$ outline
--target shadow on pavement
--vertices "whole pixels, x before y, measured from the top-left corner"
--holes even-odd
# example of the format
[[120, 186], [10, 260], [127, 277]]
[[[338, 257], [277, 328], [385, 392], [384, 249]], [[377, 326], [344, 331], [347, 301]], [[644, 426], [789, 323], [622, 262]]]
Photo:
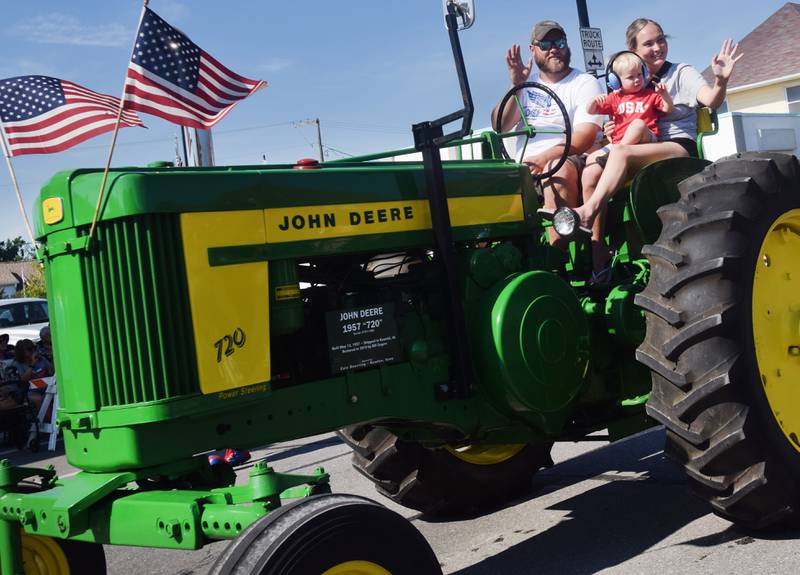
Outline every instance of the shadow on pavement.
[[289, 448], [279, 452], [267, 454], [265, 459], [270, 463], [308, 453], [321, 449], [341, 444], [344, 442], [337, 436], [331, 436], [307, 444]]
[[757, 540], [764, 541], [792, 541], [800, 539], [800, 528], [793, 526], [776, 527], [762, 531], [756, 531], [748, 530], [730, 525], [726, 530], [686, 541], [685, 544], [700, 547], [711, 547], [733, 542], [738, 545], [746, 545]]
[[[330, 437], [324, 437], [319, 440], [286, 448], [279, 451], [272, 451], [254, 458], [246, 464], [242, 465], [236, 467], [237, 471], [244, 471], [254, 466], [256, 462], [265, 461], [272, 466], [276, 462], [341, 444], [344, 442], [337, 436]], [[277, 468], [278, 471], [286, 473], [311, 465], [307, 463], [298, 467], [289, 469], [282, 468]], [[254, 448], [253, 451], [273, 447], [270, 445]], [[320, 464], [333, 458], [325, 458], [314, 462]]]
[[[709, 513], [707, 505], [690, 494], [681, 474], [662, 454], [663, 430], [653, 430], [566, 461], [540, 473], [534, 478], [534, 491], [529, 499], [567, 489], [583, 481], [596, 480], [598, 485], [553, 505], [546, 509], [568, 511], [567, 515], [544, 532], [533, 534], [526, 540], [460, 571], [457, 575], [514, 574], [589, 574], [617, 565], [640, 554], [691, 522]], [[523, 526], [514, 533], [526, 533]], [[628, 472], [621, 476], [616, 472]]]
[[65, 454], [62, 439], [57, 442], [55, 451], [47, 451], [47, 441], [42, 438], [38, 452], [33, 452], [28, 449], [16, 450], [9, 446], [4, 446], [0, 454], [0, 460], [7, 459], [13, 464], [19, 466], [33, 465], [40, 461], [59, 457]]

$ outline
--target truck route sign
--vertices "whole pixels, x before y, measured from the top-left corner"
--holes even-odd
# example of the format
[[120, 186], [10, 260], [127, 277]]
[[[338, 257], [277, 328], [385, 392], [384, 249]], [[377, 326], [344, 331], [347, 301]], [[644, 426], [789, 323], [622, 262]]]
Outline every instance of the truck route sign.
[[581, 42], [584, 55], [585, 71], [596, 76], [602, 71], [604, 66], [603, 55], [603, 44], [601, 30], [598, 28], [580, 27]]

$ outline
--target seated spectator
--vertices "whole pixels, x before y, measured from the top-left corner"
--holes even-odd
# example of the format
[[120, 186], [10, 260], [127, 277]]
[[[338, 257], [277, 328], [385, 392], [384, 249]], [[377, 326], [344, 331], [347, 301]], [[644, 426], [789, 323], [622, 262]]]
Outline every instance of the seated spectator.
[[14, 359], [14, 354], [13, 349], [10, 348], [9, 343], [9, 334], [0, 334], [0, 361]]
[[45, 359], [54, 367], [51, 334], [49, 325], [40, 329], [40, 340], [37, 344], [37, 349], [39, 356]]
[[[33, 379], [52, 376], [54, 373], [52, 366], [45, 358], [39, 356], [36, 348], [33, 342], [29, 339], [23, 339], [18, 342], [15, 348], [15, 359], [12, 364], [16, 371], [20, 381], [24, 384], [28, 384]], [[40, 406], [46, 389], [35, 389], [28, 392], [28, 398], [31, 404], [36, 408]]]
[[0, 334], [0, 384], [7, 381], [16, 381], [16, 371], [13, 367], [14, 352], [13, 347], [9, 346], [9, 334]]

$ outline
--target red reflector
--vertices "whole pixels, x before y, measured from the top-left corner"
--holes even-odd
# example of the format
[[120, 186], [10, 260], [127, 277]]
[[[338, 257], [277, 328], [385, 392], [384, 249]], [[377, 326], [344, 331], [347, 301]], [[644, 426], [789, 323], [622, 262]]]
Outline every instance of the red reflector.
[[321, 167], [318, 160], [311, 158], [304, 158], [297, 161], [293, 169], [318, 169]]

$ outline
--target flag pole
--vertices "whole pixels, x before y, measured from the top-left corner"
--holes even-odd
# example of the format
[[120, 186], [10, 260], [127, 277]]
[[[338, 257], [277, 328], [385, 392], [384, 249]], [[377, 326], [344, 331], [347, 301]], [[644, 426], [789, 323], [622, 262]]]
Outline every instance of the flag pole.
[[3, 151], [14, 189], [21, 214], [32, 245], [35, 250], [35, 238], [26, 212], [16, 176], [14, 171], [9, 148], [5, 138], [5, 130], [0, 120], [0, 142], [2, 145]]
[[[97, 224], [109, 171], [115, 145], [120, 126], [122, 115], [124, 110], [125, 88], [127, 80], [127, 65], [126, 68], [126, 80], [123, 84], [122, 93], [114, 130], [107, 160], [104, 170], [99, 193], [86, 244], [86, 250], [89, 250], [95, 228]], [[143, 0], [143, 5], [139, 20], [136, 29], [136, 34], [131, 51], [132, 56], [138, 40], [138, 33], [148, 5], [150, 0]]]

